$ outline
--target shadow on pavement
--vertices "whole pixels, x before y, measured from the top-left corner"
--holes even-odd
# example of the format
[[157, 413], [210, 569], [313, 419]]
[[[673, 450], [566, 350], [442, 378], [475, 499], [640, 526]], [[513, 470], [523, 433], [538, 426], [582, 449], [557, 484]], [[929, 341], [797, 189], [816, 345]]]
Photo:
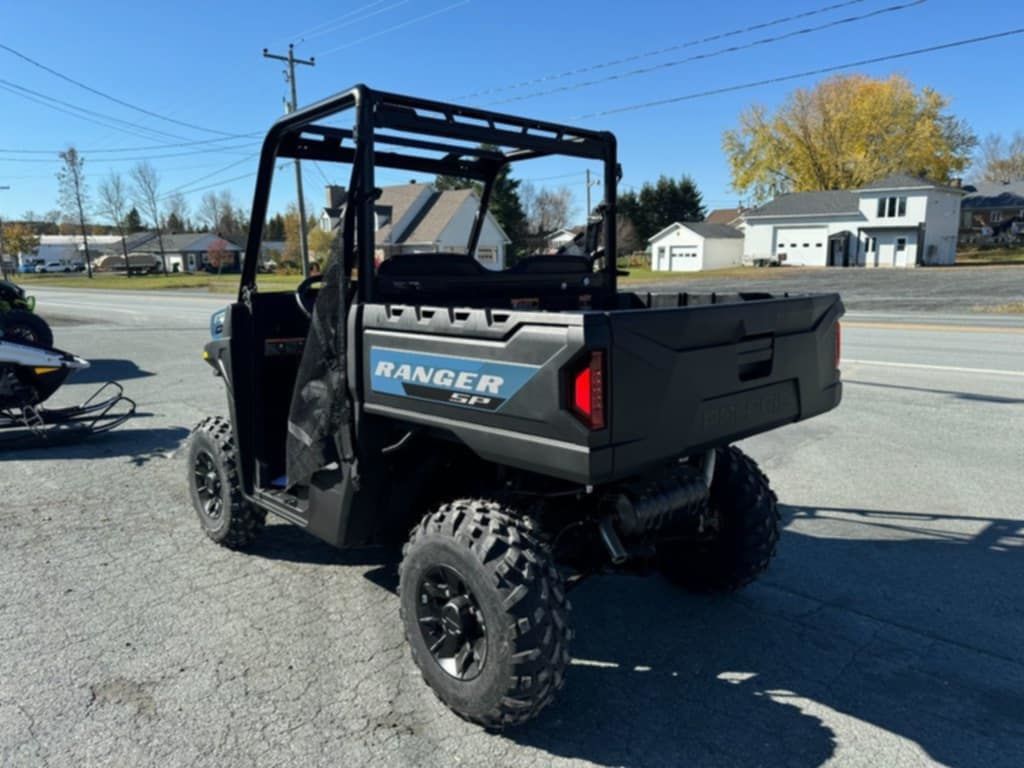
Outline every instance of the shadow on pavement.
[[867, 382], [844, 378], [843, 383], [869, 387], [904, 390], [934, 394], [948, 395], [957, 399], [998, 404], [1024, 404], [1024, 398], [1019, 398], [989, 395], [969, 392], [946, 390], [871, 382]]
[[612, 766], [734, 765], [739, 766], [819, 766], [834, 754], [837, 742], [833, 728], [840, 723], [846, 748], [864, 757], [877, 746], [877, 736], [865, 723], [918, 746], [901, 745], [911, 763], [937, 762], [961, 766], [1018, 766], [1024, 735], [1024, 615], [1019, 598], [1024, 586], [1024, 521], [950, 516], [942, 529], [924, 527], [944, 516], [912, 513], [785, 507], [786, 522], [800, 529], [784, 533], [778, 560], [763, 582], [736, 596], [716, 599], [679, 593], [661, 579], [599, 578], [573, 591], [575, 639], [567, 690], [537, 721], [507, 732], [507, 738], [557, 755]]
[[68, 384], [86, 384], [91, 383], [98, 384], [113, 381], [123, 382], [128, 380], [151, 377], [154, 373], [140, 369], [135, 362], [125, 359], [91, 359], [89, 368], [76, 372], [73, 377], [69, 380]]
[[180, 447], [190, 434], [189, 430], [181, 427], [174, 427], [147, 429], [135, 429], [127, 427], [120, 427], [110, 432], [86, 437], [79, 436], [68, 442], [62, 442], [58, 439], [45, 445], [23, 449], [9, 448], [0, 453], [0, 459], [9, 459], [25, 461], [50, 460], [81, 460], [124, 456], [137, 466], [141, 466], [156, 458], [166, 458]]
[[323, 565], [379, 565], [383, 569], [394, 566], [398, 561], [398, 553], [393, 549], [372, 547], [341, 550], [324, 542], [295, 525], [287, 524], [274, 524], [268, 526], [250, 547], [245, 550], [247, 554], [274, 560]]

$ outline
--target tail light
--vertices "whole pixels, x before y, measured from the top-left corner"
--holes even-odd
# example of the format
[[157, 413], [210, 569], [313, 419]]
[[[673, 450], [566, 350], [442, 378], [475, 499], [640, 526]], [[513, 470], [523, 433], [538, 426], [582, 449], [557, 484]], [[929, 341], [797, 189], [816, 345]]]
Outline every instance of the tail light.
[[839, 321], [837, 321], [835, 327], [835, 354], [834, 363], [836, 368], [839, 368], [840, 364], [841, 356], [842, 336], [841, 325]]
[[569, 398], [571, 410], [587, 427], [593, 430], [603, 429], [606, 425], [605, 412], [605, 392], [604, 351], [592, 351], [589, 356], [583, 360], [582, 365], [571, 378]]

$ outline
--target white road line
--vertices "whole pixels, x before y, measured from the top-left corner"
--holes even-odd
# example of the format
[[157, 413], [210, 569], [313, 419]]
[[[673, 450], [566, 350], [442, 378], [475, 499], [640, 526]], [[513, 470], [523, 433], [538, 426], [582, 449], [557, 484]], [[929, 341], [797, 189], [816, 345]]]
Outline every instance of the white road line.
[[901, 368], [971, 373], [1003, 375], [1015, 377], [1024, 377], [1024, 371], [1016, 371], [1000, 369], [991, 369], [949, 366], [881, 361], [843, 358], [841, 362], [846, 363]]

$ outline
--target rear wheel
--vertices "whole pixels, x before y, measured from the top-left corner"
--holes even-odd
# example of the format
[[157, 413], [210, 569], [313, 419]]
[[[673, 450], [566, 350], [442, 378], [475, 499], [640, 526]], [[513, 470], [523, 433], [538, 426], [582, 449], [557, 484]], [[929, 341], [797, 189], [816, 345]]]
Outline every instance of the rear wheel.
[[710, 539], [698, 541], [686, 540], [665, 541], [656, 545], [659, 568], [675, 584], [698, 591], [734, 591], [750, 583], [766, 570], [774, 554], [779, 535], [779, 519], [776, 496], [764, 475], [753, 460], [736, 447], [729, 447], [717, 451], [715, 470], [710, 491], [710, 508], [718, 522], [718, 531]]
[[0, 318], [0, 328], [3, 332], [3, 340], [40, 348], [50, 349], [53, 345], [53, 333], [47, 323], [37, 315], [24, 309], [15, 309], [3, 314]]
[[205, 534], [218, 544], [235, 549], [243, 548], [251, 543], [264, 528], [266, 513], [247, 502], [242, 495], [231, 423], [221, 417], [211, 417], [201, 421], [193, 431], [188, 453], [189, 481], [190, 495]]
[[498, 503], [480, 500], [461, 500], [443, 505], [414, 528], [400, 567], [400, 611], [412, 656], [428, 685], [449, 708], [464, 718], [492, 729], [527, 722], [549, 704], [562, 686], [569, 657], [569, 607], [561, 577], [546, 546], [538, 539], [529, 520], [520, 518]]

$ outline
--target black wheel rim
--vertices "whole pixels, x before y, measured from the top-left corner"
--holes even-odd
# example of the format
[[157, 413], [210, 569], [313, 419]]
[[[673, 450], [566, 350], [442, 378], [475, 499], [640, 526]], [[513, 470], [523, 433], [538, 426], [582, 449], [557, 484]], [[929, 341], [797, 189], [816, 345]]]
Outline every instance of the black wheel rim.
[[195, 486], [200, 503], [202, 513], [212, 522], [219, 522], [223, 512], [222, 486], [219, 473], [213, 458], [208, 452], [201, 451], [196, 457], [193, 469]]
[[467, 681], [479, 675], [486, 661], [486, 626], [476, 598], [460, 574], [450, 566], [438, 565], [426, 571], [420, 582], [418, 592], [417, 619], [423, 639], [434, 660], [445, 673], [458, 680]]
[[40, 341], [34, 332], [30, 328], [23, 326], [14, 326], [6, 330], [5, 335], [8, 340], [18, 343], [22, 343], [33, 346], [40, 346]]

